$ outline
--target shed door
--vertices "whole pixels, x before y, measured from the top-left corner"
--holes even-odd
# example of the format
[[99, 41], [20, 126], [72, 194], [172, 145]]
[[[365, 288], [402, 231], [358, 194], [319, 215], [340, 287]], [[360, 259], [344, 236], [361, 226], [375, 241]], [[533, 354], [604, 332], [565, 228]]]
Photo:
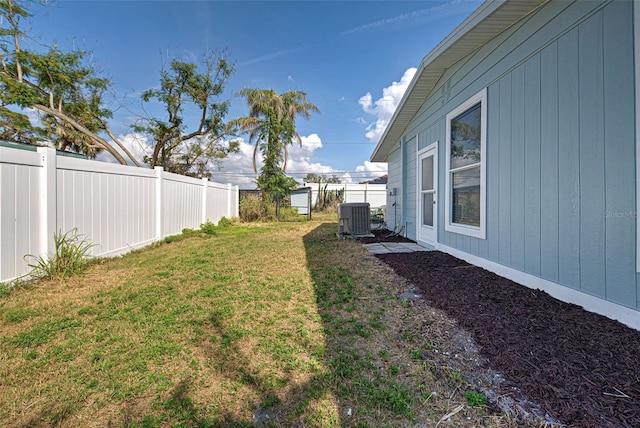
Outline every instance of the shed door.
[[428, 243], [433, 244], [437, 241], [437, 200], [436, 196], [437, 182], [437, 148], [435, 144], [418, 154], [418, 202], [417, 206], [418, 210], [417, 215], [419, 221], [418, 240]]

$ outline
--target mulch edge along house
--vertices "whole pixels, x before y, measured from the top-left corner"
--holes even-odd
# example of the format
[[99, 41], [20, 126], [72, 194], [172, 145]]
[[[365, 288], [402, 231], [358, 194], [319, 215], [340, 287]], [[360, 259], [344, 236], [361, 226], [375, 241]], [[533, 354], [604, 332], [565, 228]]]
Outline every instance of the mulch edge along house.
[[399, 106], [370, 158], [375, 162], [389, 162], [386, 222], [422, 245], [431, 246], [527, 286], [545, 291], [553, 296], [640, 329], [640, 246], [638, 217], [640, 198], [640, 122], [636, 105], [640, 107], [640, 4], [629, 1], [533, 1], [486, 1], [423, 59]]

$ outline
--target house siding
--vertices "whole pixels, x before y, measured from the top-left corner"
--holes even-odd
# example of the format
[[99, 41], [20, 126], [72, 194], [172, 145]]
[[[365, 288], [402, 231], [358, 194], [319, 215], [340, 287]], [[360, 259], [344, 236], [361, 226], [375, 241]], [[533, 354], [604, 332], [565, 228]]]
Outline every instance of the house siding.
[[[401, 148], [399, 144], [390, 154], [388, 163], [387, 204], [385, 216], [385, 221], [389, 230], [396, 230], [397, 225], [401, 224], [402, 206], [402, 194], [403, 190], [402, 183], [402, 163]], [[396, 195], [390, 195], [394, 188], [396, 189]]]
[[[415, 152], [439, 140], [439, 243], [464, 252], [555, 283], [635, 309], [640, 309], [640, 284], [635, 264], [636, 252], [635, 140], [633, 2], [615, 1], [609, 3], [582, 1], [578, 2], [549, 2], [447, 70], [406, 131], [405, 141], [418, 134], [418, 144], [412, 148], [407, 144], [405, 157], [389, 156], [390, 174], [397, 166], [393, 164], [404, 159], [404, 172], [394, 174], [405, 175], [407, 236], [416, 239], [416, 167]], [[480, 239], [444, 231], [445, 163], [445, 115], [481, 89], [487, 87], [487, 146], [486, 239]]]
[[[416, 207], [417, 201], [417, 143], [418, 137], [414, 137], [407, 140], [405, 147], [406, 151], [405, 155], [406, 163], [406, 180], [405, 187], [406, 191], [404, 195], [406, 196], [405, 203], [405, 207]], [[406, 229], [405, 234], [409, 239], [416, 240], [417, 227], [416, 216], [416, 209], [409, 209], [404, 212], [404, 225]]]

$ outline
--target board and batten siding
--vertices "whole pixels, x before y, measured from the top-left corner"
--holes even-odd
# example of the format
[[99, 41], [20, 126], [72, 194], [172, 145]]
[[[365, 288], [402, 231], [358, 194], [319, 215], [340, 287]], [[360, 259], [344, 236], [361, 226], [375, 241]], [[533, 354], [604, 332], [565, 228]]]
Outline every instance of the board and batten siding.
[[[387, 191], [387, 200], [385, 216], [385, 221], [389, 230], [396, 230], [397, 226], [401, 224], [402, 208], [402, 195], [403, 191], [402, 182], [402, 164], [401, 147], [399, 143], [394, 150], [389, 154]], [[393, 195], [393, 189], [395, 189], [395, 195]]]
[[[634, 63], [633, 2], [617, 1], [606, 3], [586, 2], [551, 2], [527, 16], [479, 49], [452, 66], [445, 74], [407, 129], [404, 138], [419, 135], [419, 149], [439, 140], [439, 242], [444, 245], [525, 273], [631, 308], [640, 309], [640, 283], [635, 264], [636, 242]], [[487, 88], [487, 183], [486, 240], [444, 231], [445, 115], [483, 88]], [[415, 174], [415, 158], [405, 157], [406, 174]], [[416, 212], [415, 188], [412, 197], [407, 199], [407, 212]], [[393, 171], [401, 157], [389, 156], [389, 170]]]

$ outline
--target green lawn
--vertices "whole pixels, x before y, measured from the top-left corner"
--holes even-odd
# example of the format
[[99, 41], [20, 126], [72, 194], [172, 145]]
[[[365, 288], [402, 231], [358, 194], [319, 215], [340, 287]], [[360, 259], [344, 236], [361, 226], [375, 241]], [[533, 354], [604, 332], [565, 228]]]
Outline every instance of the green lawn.
[[336, 238], [337, 223], [315, 221], [231, 226], [212, 235], [196, 235], [93, 264], [85, 274], [63, 281], [44, 281], [16, 289], [0, 298], [0, 419], [2, 426], [114, 426], [143, 427], [178, 426], [421, 426], [435, 426], [442, 416], [463, 404], [464, 408], [451, 418], [456, 426], [505, 425], [504, 418], [489, 416], [483, 406], [470, 406], [465, 396], [466, 380], [453, 370], [446, 376], [434, 376], [438, 368], [420, 356], [430, 345], [430, 339], [411, 332], [416, 309], [395, 297], [403, 288], [388, 271], [355, 241]]

